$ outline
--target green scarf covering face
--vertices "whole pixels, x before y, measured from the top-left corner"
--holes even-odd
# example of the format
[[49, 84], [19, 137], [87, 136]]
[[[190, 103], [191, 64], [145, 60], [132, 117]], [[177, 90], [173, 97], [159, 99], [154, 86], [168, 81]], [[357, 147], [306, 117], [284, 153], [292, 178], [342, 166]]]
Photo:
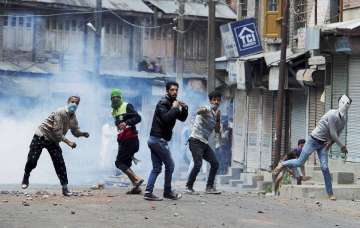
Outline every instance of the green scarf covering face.
[[112, 88], [111, 95], [111, 106], [113, 109], [117, 109], [121, 106], [122, 102], [122, 94], [120, 89], [118, 89], [114, 88], [113, 90]]

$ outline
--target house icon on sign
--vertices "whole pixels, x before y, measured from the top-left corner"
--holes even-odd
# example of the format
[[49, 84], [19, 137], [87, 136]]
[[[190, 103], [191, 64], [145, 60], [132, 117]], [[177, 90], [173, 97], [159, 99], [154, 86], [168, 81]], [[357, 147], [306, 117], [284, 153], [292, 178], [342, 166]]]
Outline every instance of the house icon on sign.
[[239, 32], [238, 36], [241, 42], [243, 48], [247, 48], [252, 46], [256, 46], [257, 45], [256, 34], [255, 36], [255, 31], [249, 28], [244, 26], [240, 31], [240, 34]]

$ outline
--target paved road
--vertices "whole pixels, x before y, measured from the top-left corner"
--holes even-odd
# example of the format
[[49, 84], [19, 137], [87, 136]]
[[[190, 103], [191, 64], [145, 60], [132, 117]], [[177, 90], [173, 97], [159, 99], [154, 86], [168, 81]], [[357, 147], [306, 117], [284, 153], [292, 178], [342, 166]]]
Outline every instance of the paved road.
[[63, 198], [57, 188], [51, 187], [44, 192], [40, 192], [35, 188], [30, 189], [27, 196], [21, 192], [1, 192], [0, 197], [0, 228], [27, 227], [40, 228], [53, 227], [66, 228], [92, 227], [96, 228], [113, 227], [202, 227], [272, 227], [276, 228], [319, 227], [360, 227], [360, 202], [344, 201], [331, 202], [326, 200], [322, 201], [298, 199], [293, 200], [274, 198], [256, 194], [246, 193], [226, 192], [220, 195], [186, 195], [179, 201], [165, 200], [161, 202], [151, 202], [143, 200], [142, 196], [129, 196], [125, 194], [126, 188], [116, 188], [90, 191], [86, 188], [75, 189], [78, 193], [77, 197]]

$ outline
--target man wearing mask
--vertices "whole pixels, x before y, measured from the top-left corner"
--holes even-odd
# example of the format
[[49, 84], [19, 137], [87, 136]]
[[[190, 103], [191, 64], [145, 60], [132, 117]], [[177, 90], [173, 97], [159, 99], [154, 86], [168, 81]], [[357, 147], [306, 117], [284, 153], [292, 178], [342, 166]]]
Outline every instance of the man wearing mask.
[[146, 200], [158, 201], [162, 199], [154, 195], [153, 191], [157, 176], [161, 173], [162, 165], [163, 163], [165, 166], [165, 175], [164, 190], [163, 197], [169, 199], [176, 200], [181, 198], [181, 194], [175, 193], [171, 187], [172, 176], [174, 169], [174, 164], [168, 144], [172, 137], [172, 131], [177, 120], [184, 122], [188, 115], [188, 106], [184, 103], [177, 100], [177, 96], [179, 85], [175, 82], [168, 82], [166, 85], [166, 95], [158, 103], [153, 118], [152, 126], [148, 143], [148, 145], [151, 151], [151, 157], [153, 168], [149, 177], [144, 198]]
[[216, 190], [214, 183], [216, 174], [219, 167], [219, 163], [216, 157], [214, 152], [211, 148], [208, 143], [209, 137], [215, 129], [216, 136], [218, 136], [220, 132], [220, 118], [221, 114], [219, 108], [221, 101], [221, 93], [217, 91], [212, 91], [209, 95], [210, 106], [202, 107], [198, 110], [191, 132], [189, 140], [189, 145], [192, 155], [194, 162], [194, 166], [188, 178], [186, 186], [186, 192], [190, 194], [194, 194], [196, 192], [193, 188], [194, 183], [199, 172], [201, 168], [203, 159], [210, 163], [210, 170], [207, 182], [206, 189], [206, 193], [211, 194], [219, 194], [220, 192]]
[[341, 149], [341, 151], [345, 156], [348, 152], [346, 145], [340, 141], [339, 137], [346, 124], [347, 118], [347, 113], [352, 101], [347, 95], [344, 95], [339, 98], [339, 108], [336, 110], [334, 109], [327, 112], [320, 120], [317, 126], [310, 135], [303, 148], [299, 158], [280, 162], [274, 170], [273, 175], [274, 180], [276, 180], [278, 175], [284, 167], [296, 168], [302, 166], [308, 158], [316, 149], [320, 162], [321, 169], [324, 177], [325, 184], [325, 188], [330, 200], [336, 200], [336, 196], [335, 198], [332, 187], [331, 177], [328, 166], [328, 151], [333, 143], [336, 143]]
[[112, 115], [115, 121], [115, 124], [118, 129], [119, 133], [117, 139], [119, 147], [117, 157], [115, 163], [116, 167], [126, 174], [132, 183], [134, 187], [127, 194], [140, 194], [141, 192], [140, 186], [144, 181], [143, 179], [137, 176], [131, 168], [132, 162], [134, 158], [135, 153], [137, 153], [139, 149], [139, 144], [138, 133], [136, 129], [136, 125], [141, 121], [141, 118], [134, 108], [133, 105], [124, 101], [120, 89], [113, 89], [111, 93], [111, 97]]
[[63, 142], [73, 149], [76, 148], [76, 144], [65, 137], [66, 133], [70, 129], [72, 134], [76, 137], [82, 137], [89, 138], [89, 133], [80, 131], [75, 113], [80, 102], [80, 97], [76, 96], [72, 96], [68, 98], [66, 107], [59, 109], [51, 114], [37, 129], [30, 145], [30, 149], [25, 167], [25, 171], [22, 183], [22, 188], [25, 189], [29, 186], [29, 179], [31, 171], [35, 168], [43, 148], [47, 149], [50, 155], [58, 177], [62, 186], [62, 192], [64, 196], [70, 196], [73, 194], [67, 189], [68, 181], [65, 163], [62, 154], [62, 150], [59, 143]]

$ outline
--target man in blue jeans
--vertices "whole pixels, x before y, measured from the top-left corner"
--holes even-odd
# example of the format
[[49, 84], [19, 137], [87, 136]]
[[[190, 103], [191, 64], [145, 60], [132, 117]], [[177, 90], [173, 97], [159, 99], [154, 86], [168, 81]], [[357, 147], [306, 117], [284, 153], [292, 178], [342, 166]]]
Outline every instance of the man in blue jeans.
[[336, 196], [335, 198], [332, 187], [331, 177], [328, 166], [328, 151], [332, 144], [335, 143], [341, 148], [341, 152], [345, 154], [348, 153], [346, 145], [340, 141], [339, 136], [344, 128], [347, 120], [347, 113], [352, 101], [347, 95], [343, 95], [343, 96], [339, 98], [339, 108], [336, 110], [334, 109], [327, 112], [320, 120], [316, 128], [313, 130], [305, 144], [299, 158], [280, 162], [273, 172], [275, 181], [277, 177], [283, 168], [290, 167], [298, 167], [302, 166], [311, 154], [315, 151], [317, 151], [320, 162], [321, 169], [324, 177], [326, 191], [328, 195], [330, 200], [336, 200]]
[[163, 200], [152, 193], [157, 177], [161, 173], [162, 165], [163, 163], [165, 166], [164, 198], [175, 200], [180, 199], [181, 195], [174, 192], [171, 187], [172, 176], [174, 169], [174, 164], [168, 144], [172, 137], [172, 131], [175, 125], [176, 120], [185, 121], [188, 115], [188, 106], [184, 103], [177, 100], [178, 87], [180, 86], [175, 82], [168, 82], [166, 85], [166, 94], [157, 104], [153, 118], [152, 126], [148, 143], [148, 145], [151, 151], [151, 157], [153, 168], [150, 174], [146, 188], [144, 198], [147, 200], [158, 201]]

